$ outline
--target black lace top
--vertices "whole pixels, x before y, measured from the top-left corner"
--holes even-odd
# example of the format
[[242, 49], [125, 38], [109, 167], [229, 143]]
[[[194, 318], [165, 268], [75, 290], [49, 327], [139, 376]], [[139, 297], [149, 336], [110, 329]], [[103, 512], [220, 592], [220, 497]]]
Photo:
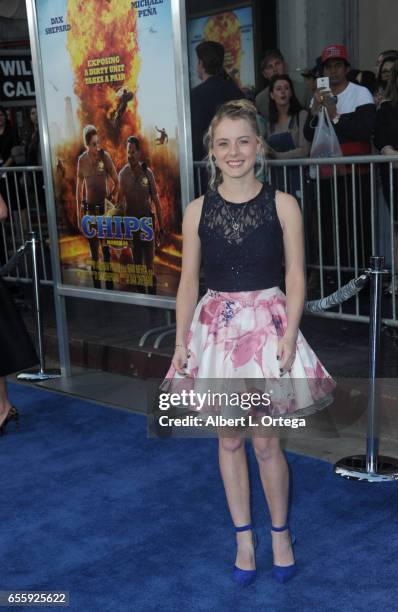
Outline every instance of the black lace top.
[[283, 248], [283, 235], [275, 204], [275, 189], [268, 185], [264, 184], [258, 195], [246, 203], [238, 204], [223, 200], [218, 191], [205, 194], [198, 231], [200, 239], [207, 288], [227, 292], [250, 291], [280, 286]]

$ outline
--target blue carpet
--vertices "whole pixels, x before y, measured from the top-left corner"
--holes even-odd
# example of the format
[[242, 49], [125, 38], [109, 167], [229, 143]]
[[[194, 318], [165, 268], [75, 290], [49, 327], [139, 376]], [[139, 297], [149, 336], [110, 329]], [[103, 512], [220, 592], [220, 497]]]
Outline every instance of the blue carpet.
[[112, 409], [63, 395], [19, 385], [11, 385], [11, 398], [21, 412], [21, 428], [18, 434], [11, 425], [6, 436], [0, 438], [1, 476], [0, 526], [2, 559], [0, 574], [0, 590], [69, 590], [70, 610], [89, 611], [238, 611], [266, 610], [270, 612], [396, 610], [398, 598], [398, 498], [397, 485], [357, 483], [335, 478], [329, 463], [289, 453], [288, 457], [293, 479], [291, 525], [297, 537], [296, 557], [300, 573], [286, 585], [275, 584], [270, 576], [271, 560], [268, 517], [252, 451], [249, 456], [253, 482], [253, 517], [260, 540], [257, 552], [258, 580], [241, 592], [229, 581], [230, 568], [234, 562], [235, 538], [226, 505], [217, 460], [217, 442], [213, 439], [147, 439], [145, 418], [122, 410]]

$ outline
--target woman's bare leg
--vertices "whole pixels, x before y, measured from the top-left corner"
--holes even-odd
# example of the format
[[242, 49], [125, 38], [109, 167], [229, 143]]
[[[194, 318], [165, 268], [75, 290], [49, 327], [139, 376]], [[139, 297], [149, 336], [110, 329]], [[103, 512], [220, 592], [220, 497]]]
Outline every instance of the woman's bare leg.
[[[245, 441], [244, 437], [229, 437], [219, 436], [219, 463], [227, 500], [233, 523], [237, 527], [246, 525], [251, 522], [249, 481]], [[252, 530], [236, 533], [237, 549], [236, 564], [239, 568], [249, 570], [255, 568], [255, 563]]]
[[6, 380], [5, 377], [0, 377], [0, 426], [7, 416], [8, 413], [11, 408], [11, 405], [8, 399]]
[[[287, 463], [284, 454], [281, 449], [279, 439], [275, 437], [267, 437], [253, 434], [252, 440], [255, 453], [259, 467], [260, 476], [271, 517], [272, 525], [276, 527], [280, 527], [285, 525], [287, 521], [289, 489], [289, 473]], [[290, 540], [290, 535], [287, 530], [282, 532], [272, 532], [272, 544], [274, 556], [274, 564], [284, 566], [294, 563], [294, 558]]]

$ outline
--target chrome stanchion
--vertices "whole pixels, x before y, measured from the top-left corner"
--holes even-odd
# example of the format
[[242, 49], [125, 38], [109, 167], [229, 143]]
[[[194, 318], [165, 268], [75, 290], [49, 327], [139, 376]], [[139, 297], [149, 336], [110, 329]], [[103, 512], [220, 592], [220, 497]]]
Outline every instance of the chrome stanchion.
[[367, 272], [370, 274], [371, 290], [371, 301], [369, 343], [369, 386], [368, 405], [367, 442], [366, 455], [357, 455], [341, 459], [335, 464], [334, 469], [335, 474], [348, 479], [372, 482], [389, 481], [398, 481], [398, 459], [378, 455], [379, 443], [379, 387], [378, 383], [380, 354], [381, 302], [382, 275], [388, 272], [383, 269], [384, 263], [384, 257], [372, 256], [370, 268]]
[[29, 232], [29, 240], [26, 242], [31, 245], [32, 257], [32, 266], [33, 270], [32, 275], [34, 298], [37, 331], [38, 345], [38, 350], [40, 367], [38, 371], [28, 371], [16, 375], [19, 380], [38, 382], [45, 380], [62, 377], [60, 370], [45, 370], [45, 362], [43, 340], [43, 334], [40, 303], [40, 288], [37, 264], [37, 246], [39, 242], [36, 236], [36, 232], [31, 232]]

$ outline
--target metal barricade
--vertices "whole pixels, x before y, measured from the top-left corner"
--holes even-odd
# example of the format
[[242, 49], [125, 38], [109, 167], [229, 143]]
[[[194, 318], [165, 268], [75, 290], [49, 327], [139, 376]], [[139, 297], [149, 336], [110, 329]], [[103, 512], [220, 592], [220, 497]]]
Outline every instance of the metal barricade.
[[[391, 274], [390, 293], [383, 293], [383, 324], [398, 327], [396, 296], [398, 289], [398, 247], [397, 243], [398, 203], [397, 157], [373, 155], [337, 158], [268, 160], [265, 176], [258, 177], [268, 181], [279, 190], [292, 194], [297, 198], [303, 213], [305, 240], [307, 284], [307, 298], [320, 299], [338, 289], [353, 277], [358, 277], [369, 264], [370, 256], [379, 253], [385, 254], [386, 266]], [[318, 315], [332, 318], [369, 322], [369, 302], [358, 294], [353, 301], [338, 305], [333, 312], [325, 312]], [[194, 162], [196, 195], [204, 192], [206, 181], [205, 162]]]
[[[0, 266], [8, 263], [19, 247], [25, 243], [30, 232], [36, 231], [40, 242], [38, 253], [39, 267], [39, 279], [41, 283], [52, 284], [52, 279], [48, 241], [48, 233], [44, 186], [42, 167], [36, 166], [13, 167], [1, 168], [0, 177], [0, 192], [8, 208], [8, 217], [0, 226]], [[32, 268], [30, 260], [24, 255], [23, 260], [16, 267], [11, 269], [4, 278], [10, 281], [32, 282]]]
[[[385, 256], [386, 266], [391, 274], [391, 293], [383, 296], [383, 324], [398, 327], [397, 306], [395, 293], [398, 289], [397, 263], [398, 259], [397, 227], [398, 205], [398, 173], [395, 156], [370, 156], [318, 159], [268, 160], [265, 178], [276, 187], [297, 197], [303, 213], [305, 233], [307, 284], [307, 299], [320, 299], [338, 289], [353, 277], [358, 277], [368, 265], [370, 254], [381, 253]], [[9, 217], [0, 226], [0, 263], [5, 265], [25, 241], [29, 231], [37, 231], [40, 243], [38, 255], [40, 283], [52, 284], [42, 167], [13, 167], [1, 169], [0, 191], [9, 208]], [[337, 306], [332, 310], [318, 315], [340, 319], [369, 322], [369, 307], [366, 299], [358, 294], [354, 300]], [[10, 270], [5, 278], [12, 281], [32, 282], [32, 273], [30, 261], [25, 257], [16, 268]], [[204, 191], [206, 180], [203, 162], [194, 162], [197, 194]]]

